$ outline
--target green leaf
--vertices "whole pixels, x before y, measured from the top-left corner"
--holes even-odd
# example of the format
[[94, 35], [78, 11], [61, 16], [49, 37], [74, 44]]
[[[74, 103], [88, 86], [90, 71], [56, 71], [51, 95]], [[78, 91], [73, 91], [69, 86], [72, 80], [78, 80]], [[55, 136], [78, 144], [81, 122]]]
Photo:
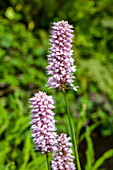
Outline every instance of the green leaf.
[[92, 168], [92, 170], [96, 170], [102, 165], [105, 160], [111, 158], [109, 157], [113, 157], [113, 149], [109, 149], [111, 150], [106, 151], [96, 162]]
[[12, 7], [8, 7], [6, 10], [5, 15], [8, 19], [13, 20], [15, 16], [15, 13]]
[[23, 151], [23, 158], [24, 162], [21, 167], [20, 170], [25, 168], [28, 161], [30, 157], [30, 150], [34, 148], [31, 148], [32, 144], [31, 146], [31, 135], [30, 137], [29, 132], [26, 137], [24, 146]]
[[92, 140], [90, 136], [90, 129], [88, 126], [86, 129], [86, 139], [87, 145], [86, 156], [87, 162], [85, 166], [85, 170], [91, 170], [92, 168], [92, 166], [95, 160], [94, 155], [94, 151], [93, 144]]
[[[100, 121], [99, 121], [95, 123], [90, 126], [90, 133], [94, 131], [101, 123]], [[86, 135], [86, 132], [81, 135], [79, 140], [79, 144], [82, 142]]]
[[83, 104], [82, 110], [79, 115], [79, 117], [77, 121], [77, 125], [76, 134], [77, 143], [79, 140], [79, 138], [80, 132], [86, 119], [86, 104]]

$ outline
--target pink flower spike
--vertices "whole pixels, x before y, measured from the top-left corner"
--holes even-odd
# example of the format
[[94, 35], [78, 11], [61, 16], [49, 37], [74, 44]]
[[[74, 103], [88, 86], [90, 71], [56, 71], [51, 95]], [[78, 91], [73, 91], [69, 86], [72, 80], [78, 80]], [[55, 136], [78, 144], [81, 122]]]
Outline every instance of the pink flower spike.
[[54, 101], [52, 97], [53, 96], [47, 96], [46, 93], [41, 92], [37, 92], [34, 97], [30, 99], [29, 98], [31, 105], [30, 107], [34, 110], [30, 111], [32, 112], [32, 117], [31, 115], [32, 121], [31, 120], [32, 127], [31, 125], [32, 133], [32, 137], [34, 137], [33, 141], [34, 141], [36, 151], [37, 150], [41, 150], [44, 155], [44, 153], [48, 154], [51, 151], [53, 151], [53, 147], [57, 141], [56, 139], [57, 135], [55, 131], [56, 131], [55, 124], [54, 114], [52, 110], [54, 108], [53, 103], [54, 105]]
[[73, 67], [73, 63], [74, 61], [72, 57], [73, 50], [71, 50], [72, 46], [71, 44], [73, 36], [72, 31], [73, 33], [72, 27], [73, 29], [73, 26], [68, 24], [68, 23], [69, 22], [61, 20], [63, 21], [55, 22], [54, 22], [52, 27], [51, 34], [50, 44], [51, 46], [50, 51], [50, 55], [47, 56], [48, 60], [48, 66], [46, 67], [47, 71], [47, 75], [51, 75], [50, 76], [48, 79], [47, 85], [51, 88], [56, 88], [60, 86], [62, 89], [63, 90], [65, 89], [67, 84], [69, 84], [76, 92], [77, 90], [77, 88], [72, 84], [73, 80], [74, 76], [73, 78], [72, 72], [75, 72], [76, 70], [74, 65]]
[[61, 134], [58, 138], [56, 146], [54, 148], [53, 158], [51, 168], [52, 166], [52, 170], [74, 170], [76, 169], [74, 164], [73, 163], [74, 156], [71, 155], [72, 151], [72, 149], [70, 147], [73, 145], [69, 142], [70, 138], [69, 136], [68, 138], [66, 134]]

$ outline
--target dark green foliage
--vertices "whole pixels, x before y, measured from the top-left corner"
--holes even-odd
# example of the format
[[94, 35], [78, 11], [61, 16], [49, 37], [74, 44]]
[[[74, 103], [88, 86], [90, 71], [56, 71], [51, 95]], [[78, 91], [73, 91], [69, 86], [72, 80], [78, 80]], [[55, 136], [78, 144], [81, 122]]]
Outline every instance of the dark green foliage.
[[[90, 134], [94, 130], [102, 136], [113, 136], [113, 52], [113, 4], [112, 0], [72, 0], [68, 1], [64, 0], [22, 0], [18, 1], [16, 0], [0, 1], [0, 98], [0, 170], [4, 169], [11, 170], [19, 169], [22, 170], [29, 170], [46, 169], [45, 156], [33, 150], [33, 143], [31, 138], [30, 125], [30, 112], [28, 100], [36, 90], [44, 91], [54, 96], [56, 109], [54, 110], [56, 114], [55, 118], [57, 119], [56, 125], [59, 133], [63, 132], [69, 134], [67, 117], [65, 113], [65, 105], [62, 92], [58, 89], [53, 90], [46, 87], [47, 78], [45, 68], [47, 64], [46, 56], [48, 52], [49, 45], [48, 44], [50, 24], [52, 22], [64, 19], [74, 26], [74, 33], [75, 35], [73, 45], [75, 64], [77, 68], [75, 84], [79, 86], [78, 92], [76, 93], [71, 90], [67, 90], [67, 97], [69, 101], [72, 116], [76, 131], [78, 146], [86, 137], [87, 145], [86, 158], [87, 162], [86, 167], [90, 170], [91, 166], [95, 170], [104, 162], [104, 160], [112, 156], [112, 150], [107, 151], [95, 164], [93, 144]], [[89, 156], [89, 151], [92, 154]]]

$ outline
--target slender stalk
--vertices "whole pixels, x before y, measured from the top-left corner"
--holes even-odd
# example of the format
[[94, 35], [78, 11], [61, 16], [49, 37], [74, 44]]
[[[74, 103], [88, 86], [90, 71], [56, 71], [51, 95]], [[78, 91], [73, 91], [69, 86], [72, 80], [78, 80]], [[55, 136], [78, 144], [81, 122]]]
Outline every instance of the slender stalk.
[[46, 158], [48, 170], [50, 170], [49, 161], [49, 156], [47, 152], [46, 157]]
[[63, 91], [63, 92], [66, 105], [66, 109], [68, 117], [69, 124], [70, 128], [71, 136], [73, 144], [75, 157], [76, 157], [77, 166], [78, 170], [82, 170], [81, 169], [79, 158], [77, 147], [76, 139], [74, 129], [72, 125], [71, 117], [69, 108], [66, 96], [65, 88]]

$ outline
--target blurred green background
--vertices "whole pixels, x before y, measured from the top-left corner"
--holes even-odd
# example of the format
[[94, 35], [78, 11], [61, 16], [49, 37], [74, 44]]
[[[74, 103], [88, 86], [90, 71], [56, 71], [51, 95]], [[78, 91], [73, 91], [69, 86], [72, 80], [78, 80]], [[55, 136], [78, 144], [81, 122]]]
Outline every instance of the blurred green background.
[[[0, 170], [17, 170], [45, 170], [46, 168], [45, 155], [43, 155], [39, 152], [35, 152], [31, 137], [30, 124], [30, 111], [28, 101], [29, 98], [38, 90], [47, 92], [48, 95], [52, 94], [56, 102], [55, 104], [56, 108], [54, 111], [56, 114], [55, 119], [57, 120], [56, 125], [59, 133], [69, 133], [68, 126], [68, 122], [65, 109], [65, 105], [62, 93], [60, 89], [49, 89], [45, 86], [47, 79], [45, 67], [47, 66], [48, 43], [50, 27], [52, 22], [56, 21], [65, 20], [74, 26], [74, 35], [73, 48], [74, 52], [73, 57], [77, 66], [75, 85], [79, 86], [78, 91], [68, 90], [67, 95], [70, 104], [71, 112], [76, 129], [76, 132], [82, 170], [113, 170], [113, 88], [113, 0], [31, 0], [0, 0]], [[97, 159], [101, 156], [100, 160]]]

